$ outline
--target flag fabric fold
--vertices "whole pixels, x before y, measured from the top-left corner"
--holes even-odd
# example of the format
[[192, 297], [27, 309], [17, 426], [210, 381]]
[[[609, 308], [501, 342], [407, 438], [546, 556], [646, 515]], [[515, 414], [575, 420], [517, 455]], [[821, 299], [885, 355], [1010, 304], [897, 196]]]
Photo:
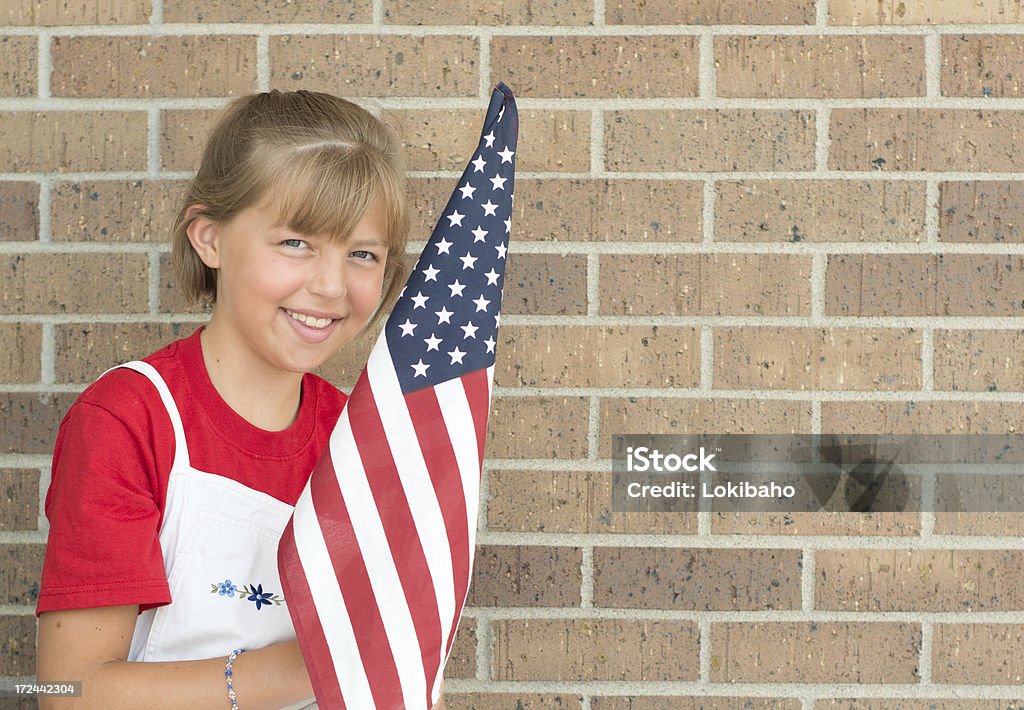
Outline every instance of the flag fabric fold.
[[438, 698], [444, 664], [449, 655], [471, 578], [482, 463], [508, 239], [510, 235], [518, 118], [512, 91], [502, 83], [493, 90], [479, 145], [462, 175], [387, 322], [281, 537], [277, 559], [283, 590], [318, 703], [321, 709], [429, 708]]

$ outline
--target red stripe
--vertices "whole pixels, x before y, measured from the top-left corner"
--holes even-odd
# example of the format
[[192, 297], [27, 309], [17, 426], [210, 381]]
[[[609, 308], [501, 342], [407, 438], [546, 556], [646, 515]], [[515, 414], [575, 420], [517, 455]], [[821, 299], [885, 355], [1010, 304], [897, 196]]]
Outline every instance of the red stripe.
[[462, 382], [473, 418], [479, 453], [479, 459], [481, 467], [483, 461], [490, 394], [488, 384], [488, 375], [486, 369], [469, 372], [462, 377]]
[[[318, 520], [353, 630], [362, 663], [376, 705], [381, 708], [404, 707], [397, 668], [389, 646], [381, 615], [371, 585], [362, 554], [357, 542], [333, 465], [329, 447], [327, 447], [312, 474], [309, 483]], [[341, 471], [339, 476], [344, 477], [347, 472]]]
[[341, 709], [345, 707], [329, 647], [299, 559], [293, 532], [293, 519], [290, 519], [281, 537], [278, 552], [279, 573], [285, 599], [310, 678], [318, 705], [322, 707]]

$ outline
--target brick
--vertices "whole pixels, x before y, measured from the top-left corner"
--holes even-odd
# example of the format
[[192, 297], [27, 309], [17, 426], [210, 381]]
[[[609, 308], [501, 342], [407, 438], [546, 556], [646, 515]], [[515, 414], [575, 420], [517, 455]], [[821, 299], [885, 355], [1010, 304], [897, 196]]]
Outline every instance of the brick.
[[713, 697], [707, 696], [687, 697], [652, 696], [642, 697], [593, 697], [591, 701], [591, 710], [665, 710], [669, 708], [681, 710], [685, 708], [692, 710], [800, 710], [802, 706], [800, 701], [795, 699], [785, 699], [730, 697]]
[[491, 44], [492, 84], [503, 79], [523, 97], [590, 98], [628, 98], [693, 97], [699, 94], [699, 58], [697, 37], [680, 36], [620, 36], [603, 37], [561, 36], [495, 37]]
[[[480, 111], [420, 109], [415, 110], [388, 110], [382, 117], [395, 127], [404, 142], [409, 170], [463, 170], [480, 140]], [[521, 129], [516, 157], [517, 171], [567, 172], [581, 172], [590, 170], [590, 112], [520, 109], [519, 114]]]
[[159, 313], [208, 314], [212, 311], [210, 305], [188, 305], [177, 282], [177, 278], [174, 271], [169, 253], [160, 254], [159, 268]]
[[0, 285], [0, 313], [77, 313], [142, 312], [148, 308], [148, 257], [142, 254], [62, 254], [38, 253], [12, 256], [7, 259], [8, 276]]
[[921, 631], [918, 623], [820, 622], [712, 623], [711, 636], [711, 682], [854, 683], [917, 683]]
[[52, 394], [46, 393], [0, 393], [0, 453], [41, 454], [50, 454], [53, 450], [59, 423], [77, 395], [69, 393]]
[[716, 85], [718, 95], [725, 97], [782, 98], [876, 98], [925, 96], [924, 38], [904, 35], [874, 36], [831, 36], [728, 36], [715, 38]]
[[37, 41], [35, 37], [27, 36], [0, 36], [0, 96], [17, 97], [31, 97], [37, 94]]
[[144, 169], [146, 165], [147, 118], [145, 112], [109, 111], [61, 111], [39, 112], [0, 112], [0, 162], [13, 172], [52, 172]]
[[611, 171], [724, 171], [812, 170], [815, 162], [815, 114], [809, 111], [735, 109], [699, 110], [652, 110], [607, 111], [605, 120], [606, 166]]
[[[7, 615], [0, 616], [0, 651], [0, 674], [10, 677], [29, 677], [35, 675], [36, 665], [36, 644], [37, 626], [35, 617], [31, 614], [23, 615]], [[11, 700], [5, 701], [5, 707], [23, 709], [36, 708], [35, 700], [30, 698], [31, 705], [25, 703], [14, 705]]]
[[528, 0], [512, 0], [500, 3], [478, 0], [455, 2], [448, 0], [383, 0], [384, 20], [386, 24], [413, 25], [544, 25], [567, 26], [593, 24], [593, 5], [585, 0], [560, 0], [550, 3], [535, 3]]
[[498, 360], [495, 366], [495, 385], [506, 387], [696, 387], [700, 381], [700, 333], [694, 328], [666, 326], [549, 326], [505, 326], [499, 331]]
[[1017, 551], [961, 550], [818, 550], [815, 559], [816, 586], [815, 605], [820, 609], [847, 611], [928, 611], [932, 612], [1009, 611], [1024, 609], [1024, 553]]
[[372, 2], [368, 0], [341, 0], [327, 4], [314, 0], [275, 0], [271, 3], [258, 0], [177, 0], [165, 5], [163, 15], [164, 23], [230, 23], [251, 24], [300, 23], [332, 24], [347, 23], [361, 23], [370, 24], [372, 20]]
[[1024, 184], [1016, 181], [969, 181], [965, 182], [944, 182], [940, 184], [940, 240], [945, 242], [991, 243], [996, 242], [1024, 243]]
[[809, 512], [805, 511], [790, 513], [755, 512], [751, 513], [711, 513], [712, 534], [770, 535], [819, 535], [860, 537], [865, 536], [917, 536], [920, 532], [920, 512], [880, 512], [868, 513], [833, 511]]
[[911, 329], [811, 328], [745, 327], [717, 327], [714, 332], [714, 385], [716, 389], [866, 390], [874, 391], [921, 389], [921, 332]]
[[0, 546], [0, 603], [9, 604], [33, 604], [38, 600], [39, 585], [45, 548], [44, 544], [26, 543], [7, 543]]
[[815, 17], [814, 0], [776, 0], [770, 3], [752, 3], [741, 0], [651, 0], [643, 3], [632, 0], [613, 0], [606, 5], [606, 19], [609, 24], [693, 24], [697, 25], [720, 24], [757, 24], [772, 25], [795, 24], [813, 24]]
[[147, 23], [151, 12], [151, 0], [98, 0], [87, 2], [47, 2], [43, 0], [5, 0], [0, 6], [0, 25], [29, 26], [89, 25], [142, 24]]
[[[1019, 512], [984, 512], [980, 507], [971, 512], [936, 512], [933, 530], [935, 535], [979, 536], [1009, 536], [1024, 537], [1024, 519]], [[976, 481], [970, 481], [969, 487], [962, 487], [961, 490], [968, 490], [977, 485]]]
[[826, 274], [825, 307], [827, 315], [862, 316], [918, 315], [923, 316], [987, 316], [1020, 315], [1024, 309], [1024, 258], [1014, 255], [966, 254], [943, 255], [899, 254], [856, 255], [829, 255]]
[[199, 323], [74, 323], [55, 325], [55, 380], [59, 383], [91, 383], [104, 371], [118, 364], [145, 357], [173, 341], [188, 336], [198, 327]]
[[212, 96], [238, 96], [256, 90], [256, 43], [254, 37], [230, 36], [166, 36], [132, 37], [57, 37], [52, 41], [53, 71], [51, 81], [53, 96], [138, 98]]
[[4, 343], [4, 348], [0, 353], [0, 382], [23, 384], [39, 381], [41, 370], [41, 351], [42, 329], [40, 325], [25, 323], [0, 323], [0, 342]]
[[968, 3], [950, 2], [935, 2], [931, 0], [885, 0], [829, 0], [830, 25], [906, 25], [929, 24], [986, 24], [1019, 23], [1024, 17], [1024, 12], [1019, 4], [988, 0]]
[[832, 700], [819, 700], [814, 706], [814, 710], [1013, 710], [1013, 705], [1008, 705], [1006, 701], [974, 699], [970, 700], [926, 699], [915, 700], [909, 699], [892, 700], [876, 699], [834, 699]]
[[38, 526], [39, 506], [39, 471], [35, 469], [0, 469], [0, 526], [0, 530], [36, 530]]
[[499, 396], [492, 399], [488, 425], [488, 439], [485, 453], [491, 459], [516, 458], [570, 459], [584, 457], [587, 453], [587, 434], [589, 418], [589, 400], [585, 397], [503, 397]]
[[593, 603], [595, 607], [708, 611], [758, 611], [770, 609], [800, 609], [802, 553], [798, 550], [748, 549], [620, 548], [597, 547], [593, 553]]
[[915, 434], [1004, 434], [1024, 431], [1024, 414], [1018, 402], [982, 402], [928, 401], [898, 402], [850, 402], [824, 401], [821, 407], [822, 422], [821, 431], [849, 434], [875, 434], [882, 433], [894, 435]]
[[478, 607], [578, 607], [581, 600], [581, 578], [582, 550], [577, 547], [548, 547], [536, 545], [482, 545], [477, 548], [471, 587], [467, 605]]
[[506, 315], [584, 315], [587, 311], [587, 259], [585, 255], [523, 254], [510, 254], [506, 268], [501, 312]]
[[1024, 55], [1024, 39], [1010, 35], [965, 35], [943, 36], [941, 44], [942, 60], [941, 91], [944, 96], [978, 96], [1007, 98], [1020, 97], [1024, 92], [1020, 84], [1021, 77], [1014, 75]]
[[693, 622], [667, 620], [643, 621], [594, 619], [554, 620], [532, 619], [495, 621], [492, 625], [494, 644], [493, 677], [497, 680], [639, 680], [652, 681], [663, 680], [696, 681], [698, 676], [698, 629]]
[[488, 530], [509, 532], [600, 533], [696, 534], [696, 514], [669, 512], [611, 512], [611, 475], [606, 473], [503, 470], [489, 471], [489, 492], [487, 512]]
[[222, 113], [222, 109], [167, 109], [160, 112], [160, 161], [162, 170], [179, 171], [196, 171], [200, 164], [202, 153], [207, 137], [212, 131], [216, 120]]
[[829, 167], [834, 170], [991, 171], [1018, 171], [1024, 167], [1024, 158], [1016, 148], [1024, 138], [1024, 112], [1008, 110], [934, 109], [834, 109], [831, 114]]
[[272, 89], [290, 90], [299, 88], [328, 91], [348, 96], [403, 96], [472, 97], [479, 93], [479, 45], [475, 38], [449, 35], [415, 37], [396, 35], [333, 35], [301, 36], [272, 37], [270, 43], [270, 68]]
[[54, 241], [153, 242], [169, 242], [171, 228], [179, 210], [187, 183], [183, 181], [136, 180], [132, 181], [106, 181], [60, 182], [53, 185], [51, 195], [52, 205], [51, 234]]
[[464, 615], [459, 622], [451, 653], [444, 668], [444, 678], [474, 678], [476, 673], [477, 620]]
[[39, 184], [32, 182], [0, 182], [0, 214], [4, 214], [4, 219], [0, 221], [0, 241], [32, 241], [38, 239], [39, 221], [38, 207], [39, 193]]
[[804, 256], [769, 254], [603, 254], [600, 258], [600, 314], [605, 315], [776, 315], [801, 316], [810, 315], [810, 290], [811, 258]]
[[936, 331], [934, 346], [934, 380], [936, 389], [959, 391], [1024, 391], [1024, 366], [1015, 355], [1024, 345], [1024, 333], [1014, 330], [985, 331], [981, 330], [954, 330], [950, 331]]
[[715, 240], [725, 242], [918, 242], [924, 240], [926, 198], [924, 183], [908, 181], [801, 180], [718, 181], [715, 211]]
[[1024, 625], [1004, 623], [994, 624], [936, 624], [934, 628], [932, 660], [932, 682], [979, 685], [1021, 684], [1024, 680], [1024, 659], [1019, 651], [1024, 643]]
[[445, 691], [445, 710], [506, 710], [511, 707], [520, 710], [582, 710], [582, 697], [563, 694], [553, 695], [502, 693], [474, 693], [470, 694], [452, 693]]

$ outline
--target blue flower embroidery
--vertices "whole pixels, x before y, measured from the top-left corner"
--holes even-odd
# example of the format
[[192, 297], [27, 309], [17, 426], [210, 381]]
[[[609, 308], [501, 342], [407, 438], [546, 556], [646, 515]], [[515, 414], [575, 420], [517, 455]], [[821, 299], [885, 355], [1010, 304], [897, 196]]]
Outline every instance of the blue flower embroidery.
[[250, 584], [250, 588], [253, 592], [246, 598], [250, 601], [255, 601], [257, 610], [261, 609], [261, 605], [268, 605], [272, 603], [272, 593], [268, 592], [264, 593], [262, 589], [262, 584], [255, 587]]
[[233, 597], [237, 591], [237, 587], [229, 579], [224, 582], [217, 585], [217, 591], [220, 596], [229, 596]]
[[243, 585], [240, 589], [229, 578], [223, 582], [217, 583], [211, 583], [211, 594], [234, 598], [237, 594], [237, 599], [254, 602], [258, 611], [264, 606], [284, 604], [285, 600], [276, 593], [264, 592], [261, 584], [253, 585]]

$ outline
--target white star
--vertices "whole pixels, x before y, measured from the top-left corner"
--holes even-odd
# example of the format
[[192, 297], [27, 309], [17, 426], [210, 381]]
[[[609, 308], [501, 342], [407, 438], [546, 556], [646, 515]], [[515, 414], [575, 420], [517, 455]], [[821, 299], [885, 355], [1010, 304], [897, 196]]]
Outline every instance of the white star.
[[495, 215], [496, 213], [495, 211], [498, 205], [491, 203], [489, 199], [486, 203], [481, 206], [483, 207], [485, 216], [490, 215]]
[[412, 335], [415, 328], [417, 324], [412, 323], [410, 319], [407, 318], [406, 322], [399, 326], [402, 330], [402, 337], [405, 337], [407, 335]]
[[452, 358], [450, 364], [463, 364], [463, 358], [467, 353], [460, 351], [457, 346], [453, 351], [446, 353]]
[[439, 323], [450, 323], [450, 318], [453, 314], [453, 312], [447, 311], [446, 307], [442, 307], [442, 310], [435, 313], [439, 319]]
[[474, 160], [470, 163], [474, 165], [474, 172], [483, 172], [484, 166], [486, 165], [486, 161], [481, 157], [483, 156], [479, 156]]
[[482, 295], [477, 299], [472, 302], [477, 306], [477, 311], [486, 311], [490, 301], [486, 299], [485, 300]]
[[493, 353], [496, 342], [494, 341], [492, 337], [488, 337], [488, 339], [484, 341], [487, 347], [487, 353]]
[[471, 198], [476, 188], [467, 183], [458, 189], [462, 192], [462, 198], [464, 199]]
[[453, 242], [449, 242], [444, 238], [436, 244], [438, 250], [438, 254], [443, 253], [450, 254], [449, 249]]
[[420, 308], [425, 308], [425, 304], [429, 298], [429, 297], [423, 295], [422, 292], [418, 292], [417, 296], [412, 297], [412, 299], [415, 304], [413, 309]]
[[461, 214], [456, 210], [451, 215], [447, 215], [447, 217], [450, 221], [450, 226], [461, 226], [461, 222], [465, 215]]
[[497, 282], [500, 275], [492, 269], [484, 275], [487, 277], [488, 283], [487, 285], [497, 285]]
[[470, 321], [465, 325], [459, 327], [465, 331], [464, 339], [469, 338], [476, 338], [476, 332], [479, 328], [473, 325], [471, 321]]
[[505, 258], [506, 250], [507, 252], [507, 247], [503, 244], [496, 247], [496, 249], [498, 254], [498, 258]]
[[435, 350], [439, 350], [438, 346], [443, 341], [433, 334], [428, 338], [423, 340], [427, 345], [427, 351]]
[[503, 221], [506, 229], [506, 234], [510, 233], [511, 223], [511, 217], [510, 217]]
[[509, 150], [508, 146], [506, 145], [503, 151], [498, 152], [502, 159], [502, 163], [512, 163], [512, 158], [515, 154], [515, 152]]
[[492, 131], [484, 137], [486, 143], [486, 147], [491, 148], [493, 144], [495, 137]]
[[463, 263], [463, 269], [473, 269], [477, 257], [472, 256], [469, 252], [464, 256], [459, 258]]
[[485, 238], [488, 233], [487, 231], [478, 226], [476, 229], [472, 230], [475, 238], [473, 243], [485, 241]]
[[508, 179], [496, 174], [493, 178], [489, 178], [492, 183], [492, 190], [504, 190], [504, 184]]
[[465, 286], [466, 285], [462, 285], [457, 279], [455, 282], [449, 285], [449, 287], [451, 290], [451, 296], [453, 297], [457, 295], [462, 297]]
[[412, 365], [415, 372], [414, 377], [423, 376], [425, 377], [426, 371], [429, 367], [429, 364], [423, 363], [422, 358], [417, 363]]
[[434, 268], [432, 265], [428, 265], [428, 268], [423, 271], [425, 277], [425, 281], [437, 281], [436, 276], [439, 272], [439, 269]]

